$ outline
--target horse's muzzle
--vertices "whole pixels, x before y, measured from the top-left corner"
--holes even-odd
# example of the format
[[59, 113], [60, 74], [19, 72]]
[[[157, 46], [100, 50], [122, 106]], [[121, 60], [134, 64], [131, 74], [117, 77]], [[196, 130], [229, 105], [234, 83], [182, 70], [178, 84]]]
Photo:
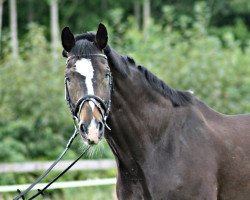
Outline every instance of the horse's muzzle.
[[104, 131], [104, 127], [105, 129], [103, 122], [96, 122], [96, 120], [92, 120], [90, 124], [89, 125], [85, 123], [80, 123], [79, 126], [80, 133], [86, 142], [90, 145], [98, 144], [102, 138]]

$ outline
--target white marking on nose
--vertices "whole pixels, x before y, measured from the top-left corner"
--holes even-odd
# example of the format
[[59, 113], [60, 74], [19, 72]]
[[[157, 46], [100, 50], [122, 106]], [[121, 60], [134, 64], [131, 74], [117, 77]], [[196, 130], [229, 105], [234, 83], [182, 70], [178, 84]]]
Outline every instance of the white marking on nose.
[[90, 125], [88, 129], [88, 132], [87, 139], [96, 144], [99, 142], [99, 131], [97, 127], [96, 120], [94, 120], [94, 117], [91, 121]]
[[97, 124], [95, 119], [94, 118], [91, 120], [90, 127], [95, 128], [97, 127]]
[[[92, 80], [94, 76], [94, 69], [93, 67], [90, 59], [83, 58], [80, 60], [76, 61], [75, 66], [76, 66], [75, 69], [78, 73], [85, 77], [85, 82], [87, 90], [87, 94], [90, 95], [94, 95], [94, 91], [93, 84]], [[89, 103], [93, 111], [95, 106], [93, 102], [90, 101]]]

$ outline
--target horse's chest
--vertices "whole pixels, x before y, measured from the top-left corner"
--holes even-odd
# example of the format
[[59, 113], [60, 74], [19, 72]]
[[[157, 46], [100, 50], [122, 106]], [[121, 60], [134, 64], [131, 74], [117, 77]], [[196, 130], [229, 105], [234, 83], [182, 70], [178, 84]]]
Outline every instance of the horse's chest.
[[117, 191], [118, 199], [121, 200], [138, 200], [147, 199], [146, 195], [145, 197], [145, 192], [143, 186], [139, 180], [132, 180], [126, 179], [128, 180], [123, 179], [123, 180], [118, 181], [117, 186]]

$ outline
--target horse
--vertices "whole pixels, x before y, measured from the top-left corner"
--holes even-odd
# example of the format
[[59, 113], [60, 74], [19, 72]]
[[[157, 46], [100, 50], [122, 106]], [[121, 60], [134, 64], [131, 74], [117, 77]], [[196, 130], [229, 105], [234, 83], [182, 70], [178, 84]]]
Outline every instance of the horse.
[[225, 115], [215, 111], [197, 98], [191, 92], [173, 89], [144, 67], [137, 64], [131, 57], [118, 54], [108, 43], [108, 33], [105, 25], [99, 24], [97, 32], [88, 32], [74, 36], [68, 27], [63, 28], [61, 37], [63, 49], [63, 55], [67, 58], [65, 74], [68, 102], [84, 142], [90, 145], [97, 145], [104, 135], [114, 155], [117, 165], [117, 178], [116, 191], [118, 199], [125, 200], [133, 199], [178, 200], [250, 200], [250, 114], [232, 115]]

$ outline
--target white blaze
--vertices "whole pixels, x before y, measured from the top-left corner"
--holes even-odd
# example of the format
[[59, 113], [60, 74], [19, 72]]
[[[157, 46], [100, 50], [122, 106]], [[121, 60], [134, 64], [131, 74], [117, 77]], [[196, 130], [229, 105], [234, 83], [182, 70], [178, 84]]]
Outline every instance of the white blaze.
[[[94, 95], [94, 91], [93, 84], [92, 80], [94, 76], [94, 70], [90, 59], [81, 58], [83, 59], [76, 61], [75, 66], [76, 66], [75, 69], [78, 73], [85, 77], [85, 82], [87, 90], [87, 94], [90, 95]], [[94, 103], [90, 101], [89, 103], [93, 111], [94, 107]]]

